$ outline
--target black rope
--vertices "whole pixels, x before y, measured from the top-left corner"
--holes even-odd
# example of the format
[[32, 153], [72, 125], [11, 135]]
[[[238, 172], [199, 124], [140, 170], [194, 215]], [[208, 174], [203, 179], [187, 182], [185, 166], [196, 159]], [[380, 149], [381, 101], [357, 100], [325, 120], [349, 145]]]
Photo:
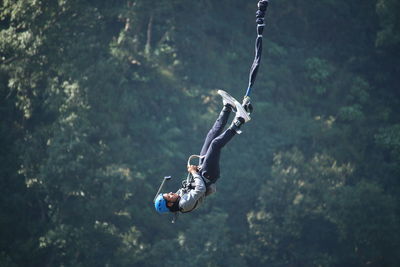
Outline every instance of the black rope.
[[255, 44], [255, 58], [252, 65], [250, 70], [248, 87], [245, 95], [245, 99], [250, 97], [251, 91], [255, 81], [261, 60], [262, 50], [262, 36], [265, 24], [264, 18], [267, 10], [268, 4], [268, 0], [260, 0], [258, 3], [258, 9], [256, 13], [257, 32], [257, 36]]

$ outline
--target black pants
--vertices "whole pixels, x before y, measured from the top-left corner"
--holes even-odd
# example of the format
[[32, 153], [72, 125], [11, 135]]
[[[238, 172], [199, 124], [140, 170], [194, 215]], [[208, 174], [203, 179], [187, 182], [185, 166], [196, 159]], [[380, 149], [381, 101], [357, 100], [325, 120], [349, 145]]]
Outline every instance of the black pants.
[[219, 115], [213, 126], [208, 133], [200, 153], [201, 156], [206, 156], [200, 160], [200, 165], [202, 166], [201, 173], [204, 177], [208, 179], [213, 183], [219, 178], [220, 174], [220, 168], [219, 164], [221, 151], [224, 146], [231, 140], [236, 133], [236, 131], [229, 128], [223, 132], [225, 126], [229, 117], [231, 111], [223, 109]]

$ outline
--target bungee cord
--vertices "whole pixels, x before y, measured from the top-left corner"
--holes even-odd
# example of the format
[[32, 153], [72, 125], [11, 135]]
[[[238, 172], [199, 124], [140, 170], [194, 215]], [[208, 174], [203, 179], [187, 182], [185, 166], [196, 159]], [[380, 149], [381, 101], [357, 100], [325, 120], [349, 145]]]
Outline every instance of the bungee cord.
[[248, 86], [243, 101], [244, 105], [250, 102], [250, 95], [252, 91], [253, 86], [256, 79], [261, 60], [262, 50], [262, 45], [263, 31], [266, 24], [264, 18], [266, 14], [267, 8], [269, 3], [268, 0], [260, 0], [258, 3], [258, 9], [256, 13], [257, 32], [257, 36], [255, 44], [255, 57], [252, 65], [250, 70]]

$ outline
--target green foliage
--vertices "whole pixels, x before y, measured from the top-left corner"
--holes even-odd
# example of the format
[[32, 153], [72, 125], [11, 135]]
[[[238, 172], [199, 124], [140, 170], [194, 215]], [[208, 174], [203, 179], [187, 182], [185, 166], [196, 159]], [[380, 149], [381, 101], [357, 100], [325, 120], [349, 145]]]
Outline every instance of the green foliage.
[[315, 91], [316, 93], [321, 95], [325, 93], [327, 89], [320, 85], [325, 84], [329, 84], [330, 79], [328, 79], [332, 76], [333, 68], [333, 67], [329, 65], [326, 61], [316, 58], [311, 58], [306, 60], [305, 65], [306, 63], [306, 69], [309, 73], [309, 78], [315, 85]]
[[326, 210], [329, 199], [335, 197], [336, 193], [345, 183], [352, 170], [351, 165], [338, 165], [336, 161], [325, 155], [315, 155], [309, 161], [297, 148], [287, 152], [275, 154], [271, 179], [265, 182], [262, 186], [257, 204], [259, 209], [249, 211], [248, 216], [251, 240], [256, 240], [249, 245], [249, 259], [256, 259], [253, 264], [265, 264], [273, 266], [287, 266], [299, 264], [307, 266], [334, 266], [337, 259], [334, 255], [335, 246], [338, 246], [337, 227], [332, 223]]
[[399, 2], [394, 0], [355, 0], [271, 1], [267, 15], [262, 62], [252, 96], [255, 110], [252, 119], [225, 149], [221, 158], [221, 177], [217, 184], [218, 190], [197, 212], [182, 215], [175, 225], [153, 211], [152, 199], [162, 177], [167, 174], [175, 177], [166, 190], [174, 191], [186, 171], [185, 165], [188, 155], [198, 153], [204, 137], [222, 106], [215, 90], [221, 88], [240, 98], [247, 85], [248, 73], [254, 54], [256, 1], [189, 1], [177, 0], [153, 2], [142, 0], [87, 1], [65, 0], [55, 1], [3, 0], [0, 9], [0, 266], [263, 266], [397, 266], [399, 245], [400, 133], [399, 111], [400, 57]]
[[400, 45], [400, 20], [398, 12], [397, 12], [400, 8], [398, 1], [392, 0], [378, 0], [377, 3], [377, 12], [381, 20], [381, 29], [378, 33], [376, 43], [378, 46], [395, 45]]
[[393, 155], [397, 160], [400, 160], [400, 126], [399, 124], [395, 124], [395, 125], [382, 129], [379, 132], [375, 137], [377, 142], [378, 143], [388, 149], [390, 150]]
[[341, 259], [343, 265], [349, 265], [362, 266], [368, 263], [374, 265], [395, 266], [399, 260], [398, 255], [394, 251], [398, 249], [399, 245], [399, 237], [393, 234], [399, 232], [399, 216], [392, 211], [396, 209], [396, 199], [391, 196], [386, 194], [379, 185], [365, 182], [361, 182], [353, 186], [348, 186], [340, 188], [335, 198], [328, 201], [329, 216], [333, 223], [337, 226], [339, 239], [342, 249], [347, 251], [347, 256]]
[[183, 231], [179, 231], [176, 238], [169, 240], [164, 240], [158, 243], [150, 252], [150, 256], [143, 265], [148, 266], [156, 266], [160, 259], [165, 259], [165, 264], [173, 264], [179, 266], [246, 266], [242, 256], [241, 250], [242, 246], [233, 244], [229, 237], [229, 230], [227, 226], [228, 215], [221, 210], [217, 209], [201, 217], [194, 219], [190, 222], [189, 227]]

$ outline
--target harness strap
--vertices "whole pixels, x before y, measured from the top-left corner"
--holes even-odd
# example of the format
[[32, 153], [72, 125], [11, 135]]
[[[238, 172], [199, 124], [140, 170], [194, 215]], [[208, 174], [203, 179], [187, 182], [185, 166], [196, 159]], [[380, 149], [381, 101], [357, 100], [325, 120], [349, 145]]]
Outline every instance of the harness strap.
[[[187, 179], [182, 181], [182, 187], [186, 190], [190, 189], [194, 189], [194, 186], [192, 186], [193, 176], [190, 172], [186, 178]], [[190, 163], [192, 159], [197, 158], [199, 158], [199, 161], [205, 157], [206, 156], [196, 155], [191, 155], [188, 159], [187, 164], [188, 168], [191, 164]], [[206, 188], [210, 185], [212, 184], [210, 180], [204, 177], [203, 177], [200, 172], [200, 176], [203, 180], [205, 184]], [[180, 209], [180, 212], [183, 213], [187, 213], [193, 211], [197, 206], [199, 202], [200, 201], [197, 201], [192, 209], [191, 209], [187, 211], [183, 211], [183, 209]], [[201, 166], [199, 166], [199, 170], [201, 170]]]

